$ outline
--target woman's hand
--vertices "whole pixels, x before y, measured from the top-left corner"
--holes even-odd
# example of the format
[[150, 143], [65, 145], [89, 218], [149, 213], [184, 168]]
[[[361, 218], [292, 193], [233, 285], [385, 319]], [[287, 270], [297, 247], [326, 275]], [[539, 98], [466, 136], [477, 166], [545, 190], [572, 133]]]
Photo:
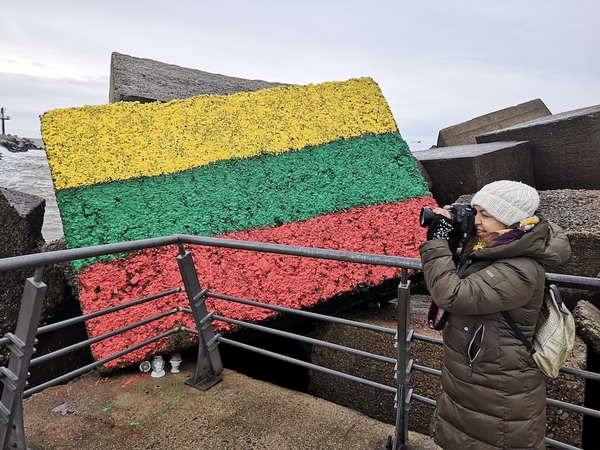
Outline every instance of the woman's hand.
[[436, 214], [445, 216], [446, 218], [450, 219], [452, 218], [450, 214], [449, 209], [452, 207], [449, 205], [445, 205], [444, 208], [437, 207], [432, 209], [432, 212]]
[[435, 215], [427, 231], [427, 240], [438, 239], [448, 240], [449, 235], [453, 228], [453, 221], [449, 211], [450, 206], [447, 205], [443, 208], [435, 208], [431, 210]]

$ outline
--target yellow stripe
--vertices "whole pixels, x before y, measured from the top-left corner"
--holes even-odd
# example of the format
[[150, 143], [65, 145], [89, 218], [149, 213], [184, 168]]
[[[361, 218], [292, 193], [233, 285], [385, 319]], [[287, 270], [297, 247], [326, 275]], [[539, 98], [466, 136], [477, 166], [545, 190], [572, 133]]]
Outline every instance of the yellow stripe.
[[315, 146], [336, 140], [397, 131], [397, 127], [388, 105], [376, 83], [370, 77], [339, 82], [329, 82], [317, 85], [280, 87], [248, 93], [239, 93], [227, 96], [203, 95], [167, 103], [121, 103], [52, 110], [41, 116], [41, 128], [56, 190], [126, 179], [174, 173], [226, 159], [253, 157], [262, 154], [276, 154], [309, 146]]

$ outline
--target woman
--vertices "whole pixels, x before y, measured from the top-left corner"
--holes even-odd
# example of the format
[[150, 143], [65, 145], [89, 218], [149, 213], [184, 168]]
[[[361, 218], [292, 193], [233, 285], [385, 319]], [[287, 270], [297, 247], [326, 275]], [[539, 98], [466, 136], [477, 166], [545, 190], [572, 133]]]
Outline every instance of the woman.
[[485, 185], [473, 198], [471, 204], [475, 209], [475, 236], [464, 245], [457, 267], [447, 241], [452, 229], [452, 219], [447, 209], [434, 208], [435, 216], [428, 229], [428, 241], [419, 246], [426, 284], [436, 304], [449, 313], [443, 332], [444, 354], [441, 390], [432, 424], [435, 442], [446, 450], [459, 449], [545, 449], [545, 413], [546, 395], [544, 378], [524, 345], [516, 336], [500, 312], [507, 310], [528, 339], [532, 339], [538, 314], [542, 303], [546, 268], [557, 266], [569, 258], [571, 251], [566, 235], [560, 228], [535, 213], [539, 205], [539, 197], [535, 189], [522, 183], [504, 180]]

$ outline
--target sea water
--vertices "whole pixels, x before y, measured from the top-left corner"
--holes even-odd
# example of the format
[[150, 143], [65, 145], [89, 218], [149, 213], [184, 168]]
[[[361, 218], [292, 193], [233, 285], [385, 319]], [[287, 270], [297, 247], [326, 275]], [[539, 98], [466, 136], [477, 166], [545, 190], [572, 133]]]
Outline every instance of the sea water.
[[[4, 147], [0, 145], [0, 186], [16, 191], [34, 195], [44, 198], [46, 202], [42, 234], [47, 243], [63, 237], [62, 222], [58, 208], [47, 157], [45, 150], [30, 150], [26, 152], [14, 153], [10, 152]], [[30, 139], [39, 147], [43, 147], [42, 139]]]

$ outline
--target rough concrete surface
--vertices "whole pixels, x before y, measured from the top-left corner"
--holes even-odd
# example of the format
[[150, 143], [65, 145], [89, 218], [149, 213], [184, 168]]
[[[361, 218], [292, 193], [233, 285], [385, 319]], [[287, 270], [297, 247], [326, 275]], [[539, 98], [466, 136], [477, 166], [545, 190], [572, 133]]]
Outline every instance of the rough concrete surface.
[[544, 117], [476, 136], [477, 144], [504, 141], [529, 141], [531, 148], [535, 181], [535, 187], [540, 190], [579, 189], [600, 190], [600, 119], [600, 105], [594, 106]]
[[[378, 449], [394, 431], [394, 427], [375, 420], [355, 411], [312, 396], [253, 379], [230, 370], [224, 370], [222, 381], [207, 391], [200, 391], [183, 383], [192, 376], [196, 364], [192, 361], [184, 361], [178, 374], [167, 373], [163, 378], [153, 378], [148, 374], [133, 369], [106, 376], [93, 371], [68, 384], [47, 389], [24, 400], [24, 420], [27, 446], [34, 450], [84, 449], [88, 450], [131, 449], [353, 449], [359, 450]], [[410, 432], [408, 449], [439, 450], [430, 438]]]
[[490, 182], [500, 179], [508, 179], [522, 182], [534, 186], [533, 169], [530, 150], [527, 142], [514, 142], [497, 142], [489, 144], [476, 144], [437, 148], [413, 152], [413, 156], [420, 162], [428, 173], [432, 181], [431, 192], [435, 200], [441, 205], [450, 204], [460, 195], [474, 193]]
[[150, 59], [133, 57], [119, 53], [113, 51], [111, 59], [109, 102], [128, 101], [152, 102], [157, 100], [167, 102], [176, 99], [182, 99], [201, 94], [229, 95], [238, 92], [250, 92], [284, 85], [283, 83], [271, 82], [259, 80], [251, 80], [227, 76], [155, 61]]
[[511, 126], [517, 124], [542, 117], [552, 114], [540, 98], [530, 101], [480, 116], [465, 122], [442, 129], [438, 134], [437, 147], [455, 146], [460, 145], [475, 144], [477, 135]]

